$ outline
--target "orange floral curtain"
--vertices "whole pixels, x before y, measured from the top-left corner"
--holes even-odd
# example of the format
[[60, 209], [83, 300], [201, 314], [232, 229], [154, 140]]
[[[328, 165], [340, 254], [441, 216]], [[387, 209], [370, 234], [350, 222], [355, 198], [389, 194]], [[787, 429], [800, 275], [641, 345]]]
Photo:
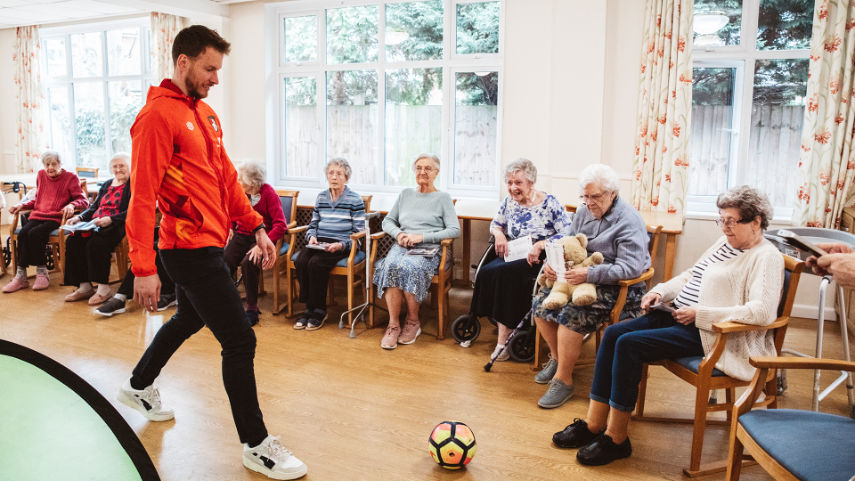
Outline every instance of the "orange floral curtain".
[[632, 199], [634, 206], [640, 210], [651, 209], [683, 214], [688, 180], [687, 171], [690, 157], [689, 134], [692, 103], [692, 0], [647, 0], [645, 10], [637, 112], [635, 152], [633, 166]]
[[855, 134], [855, 86], [853, 82], [855, 44], [855, 3], [841, 0], [823, 0], [817, 2], [814, 15], [808, 80], [799, 167], [801, 181], [793, 214], [793, 223], [814, 227], [839, 228], [843, 208], [855, 205], [855, 190], [852, 185], [855, 174], [855, 156], [852, 151]]
[[16, 67], [14, 79], [16, 90], [17, 108], [16, 163], [16, 171], [21, 172], [32, 172], [39, 167], [40, 155], [47, 148], [43, 109], [44, 97], [41, 87], [40, 76], [40, 50], [38, 30], [38, 26], [26, 26], [16, 28], [16, 42], [13, 57]]
[[174, 39], [178, 32], [186, 26], [186, 19], [178, 16], [156, 12], [152, 12], [150, 17], [151, 23], [151, 50], [153, 58], [153, 63], [152, 67], [155, 74], [154, 80], [158, 85], [163, 78], [171, 78], [173, 71], [172, 46]]

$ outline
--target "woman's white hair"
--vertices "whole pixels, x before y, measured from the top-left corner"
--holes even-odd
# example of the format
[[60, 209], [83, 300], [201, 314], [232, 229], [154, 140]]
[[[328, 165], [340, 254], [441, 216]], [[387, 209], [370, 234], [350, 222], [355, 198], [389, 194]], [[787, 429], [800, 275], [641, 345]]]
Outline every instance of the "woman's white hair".
[[519, 158], [509, 163], [505, 170], [505, 176], [506, 178], [512, 175], [517, 171], [522, 172], [527, 180], [534, 184], [537, 178], [537, 169], [533, 162], [524, 158]]
[[238, 165], [237, 170], [240, 181], [257, 188], [260, 188], [266, 181], [266, 170], [264, 166], [256, 162], [246, 161], [248, 162], [243, 162]]
[[412, 167], [415, 170], [417, 162], [422, 159], [428, 159], [432, 160], [438, 172], [440, 168], [440, 159], [436, 155], [428, 153], [422, 153], [417, 156], [413, 162]]
[[330, 167], [338, 167], [343, 169], [346, 180], [350, 179], [352, 172], [351, 166], [347, 160], [341, 157], [336, 157], [329, 160], [326, 164], [324, 170], [325, 176], [328, 172]]
[[581, 192], [587, 186], [591, 184], [596, 184], [605, 191], [615, 193], [619, 191], [619, 179], [616, 173], [610, 166], [599, 163], [587, 165], [579, 174], [579, 187]]
[[113, 162], [118, 159], [123, 159], [129, 168], [131, 164], [131, 157], [128, 153], [124, 152], [115, 152], [108, 163], [108, 168], [112, 168]]
[[60, 155], [57, 151], [51, 150], [45, 150], [41, 155], [41, 161], [44, 165], [48, 160], [55, 160], [61, 163], [62, 161]]

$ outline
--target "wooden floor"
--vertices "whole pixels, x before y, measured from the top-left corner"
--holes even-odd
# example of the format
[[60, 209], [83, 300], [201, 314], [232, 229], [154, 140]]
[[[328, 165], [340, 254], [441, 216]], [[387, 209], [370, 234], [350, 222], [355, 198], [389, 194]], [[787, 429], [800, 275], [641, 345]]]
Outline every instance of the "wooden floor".
[[[630, 428], [634, 456], [604, 467], [589, 468], [576, 464], [574, 450], [560, 450], [551, 445], [551, 434], [585, 414], [592, 368], [583, 368], [576, 374], [576, 397], [559, 409], [541, 410], [535, 404], [546, 388], [533, 382], [531, 366], [510, 362], [497, 363], [489, 374], [482, 369], [495, 343], [495, 331], [487, 325], [471, 348], [461, 348], [448, 338], [442, 342], [423, 334], [415, 344], [387, 352], [378, 347], [383, 330], [358, 327], [354, 340], [332, 322], [316, 332], [294, 331], [285, 317], [269, 315], [270, 295], [261, 298], [262, 316], [257, 332], [256, 376], [266, 424], [309, 468], [308, 480], [434, 480], [681, 479], [681, 468], [688, 462], [691, 426], [636, 422]], [[0, 295], [0, 337], [36, 349], [76, 371], [111, 401], [139, 435], [165, 481], [266, 479], [245, 469], [220, 374], [219, 346], [208, 330], [201, 331], [177, 352], [158, 380], [163, 397], [176, 411], [175, 421], [154, 423], [115, 401], [113, 396], [160, 325], [174, 310], [148, 317], [131, 303], [129, 312], [112, 318], [97, 317], [85, 303], [66, 304], [61, 299], [71, 288], [60, 287], [54, 274], [51, 288], [43, 292], [28, 291]], [[434, 424], [446, 419], [466, 422], [476, 433], [479, 451], [465, 472], [447, 472], [437, 466], [427, 453], [427, 438]], [[693, 394], [681, 380], [653, 367], [648, 405], [651, 413], [679, 410], [690, 416]], [[810, 374], [790, 374], [783, 407], [808, 407]], [[812, 353], [816, 321], [795, 320], [789, 332], [786, 346]], [[713, 426], [707, 436], [705, 460], [726, 456], [726, 432]], [[847, 414], [845, 391], [839, 388], [821, 407], [828, 412]], [[468, 310], [470, 290], [452, 289], [452, 318]], [[829, 323], [826, 336], [826, 357], [840, 357], [839, 332]], [[770, 479], [758, 466], [744, 469], [742, 480]], [[435, 332], [435, 310], [422, 306], [426, 331]]]

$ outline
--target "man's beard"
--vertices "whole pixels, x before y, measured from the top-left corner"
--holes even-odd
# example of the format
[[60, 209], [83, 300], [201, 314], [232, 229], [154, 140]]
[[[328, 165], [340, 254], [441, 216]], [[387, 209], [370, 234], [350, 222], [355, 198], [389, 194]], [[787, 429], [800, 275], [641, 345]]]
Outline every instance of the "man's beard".
[[196, 82], [192, 76], [188, 76], [185, 82], [188, 92], [189, 96], [197, 99], [201, 99], [205, 98], [208, 94], [203, 94], [199, 91], [200, 83]]

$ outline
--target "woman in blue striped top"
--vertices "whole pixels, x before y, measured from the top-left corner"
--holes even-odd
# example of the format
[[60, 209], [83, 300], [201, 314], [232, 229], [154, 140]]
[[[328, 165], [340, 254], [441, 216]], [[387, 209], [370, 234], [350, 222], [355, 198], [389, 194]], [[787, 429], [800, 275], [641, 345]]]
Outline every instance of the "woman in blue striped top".
[[[313, 216], [306, 233], [309, 245], [300, 251], [295, 261], [296, 272], [300, 287], [300, 302], [306, 303], [306, 311], [300, 314], [294, 324], [294, 329], [316, 330], [322, 327], [327, 318], [326, 299], [329, 273], [336, 264], [349, 255], [352, 242], [349, 235], [365, 229], [365, 208], [362, 198], [346, 186], [352, 171], [348, 162], [342, 158], [333, 158], [325, 165], [325, 174], [330, 188], [319, 193], [314, 206]], [[316, 248], [323, 245], [323, 249]]]

